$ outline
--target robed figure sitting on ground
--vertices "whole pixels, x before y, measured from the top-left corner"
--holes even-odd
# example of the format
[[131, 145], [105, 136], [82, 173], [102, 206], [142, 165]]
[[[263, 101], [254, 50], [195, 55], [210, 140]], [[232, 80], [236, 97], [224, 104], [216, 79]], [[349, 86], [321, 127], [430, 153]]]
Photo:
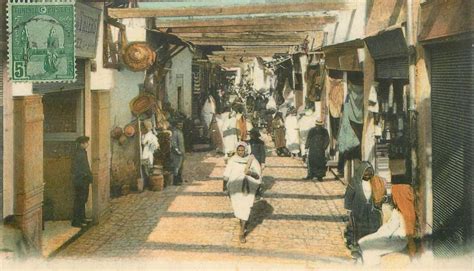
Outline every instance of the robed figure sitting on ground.
[[239, 238], [240, 242], [245, 243], [246, 241], [246, 227], [254, 201], [256, 192], [261, 183], [261, 170], [260, 165], [256, 158], [248, 153], [248, 148], [246, 142], [239, 142], [236, 149], [236, 153], [229, 159], [223, 175], [224, 177], [224, 181], [227, 181], [227, 189], [230, 195], [234, 215], [240, 220], [240, 227]]
[[307, 156], [307, 171], [308, 171], [306, 179], [308, 180], [316, 178], [321, 182], [326, 174], [326, 167], [327, 159], [326, 161], [325, 151], [329, 144], [329, 137], [328, 132], [323, 126], [323, 120], [317, 119], [314, 127], [309, 130], [307, 138], [305, 144]]
[[385, 182], [381, 177], [374, 175], [374, 170], [371, 164], [366, 161], [362, 161], [359, 167], [357, 168], [353, 178], [346, 188], [344, 203], [344, 207], [350, 211], [350, 219], [352, 231], [352, 239], [349, 244], [353, 250], [357, 250], [358, 243], [359, 239], [369, 234], [376, 232], [382, 224], [382, 213], [381, 209], [386, 193]]
[[416, 246], [413, 239], [415, 232], [415, 227], [416, 219], [414, 201], [414, 192], [410, 184], [393, 184], [392, 189], [393, 209], [390, 218], [387, 223], [383, 224], [375, 233], [365, 236], [359, 240], [359, 244], [362, 254], [364, 265], [373, 266], [380, 264], [381, 256], [389, 253], [401, 251], [408, 245], [408, 252], [412, 258], [416, 251]]

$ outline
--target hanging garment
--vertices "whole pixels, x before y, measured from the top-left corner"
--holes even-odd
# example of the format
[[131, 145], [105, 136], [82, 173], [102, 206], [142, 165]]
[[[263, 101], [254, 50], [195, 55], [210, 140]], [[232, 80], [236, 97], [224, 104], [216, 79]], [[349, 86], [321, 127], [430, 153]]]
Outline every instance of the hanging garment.
[[299, 130], [297, 116], [295, 115], [290, 115], [286, 117], [285, 122], [285, 126], [286, 132], [285, 136], [286, 140], [286, 146], [289, 151], [293, 154], [295, 154], [299, 153], [300, 149]]
[[340, 118], [334, 118], [331, 114], [330, 117], [330, 121], [331, 133], [331, 137], [337, 141], [337, 137], [339, 132], [340, 126]]
[[209, 95], [204, 104], [201, 113], [201, 115], [205, 125], [204, 129], [209, 129], [209, 126], [212, 120], [213, 115], [216, 113], [216, 106], [215, 101], [212, 95]]
[[307, 83], [307, 98], [311, 101], [313, 102], [320, 101], [321, 97], [322, 89], [321, 80], [320, 69], [319, 65], [317, 66], [308, 66], [308, 69], [305, 74], [305, 79]]
[[374, 113], [379, 113], [379, 106], [377, 93], [378, 87], [378, 82], [374, 82], [371, 86], [368, 99], [368, 111]]
[[342, 79], [334, 79], [329, 77], [328, 80], [329, 84], [328, 103], [329, 111], [331, 116], [335, 118], [340, 118], [342, 106], [344, 102], [344, 88]]
[[361, 85], [357, 85], [350, 82], [348, 82], [348, 95], [349, 101], [348, 114], [349, 120], [356, 123], [361, 124], [363, 123], [363, 102], [364, 104], [363, 95], [363, 86]]
[[348, 113], [346, 109], [346, 108], [350, 107], [349, 106], [347, 102], [344, 106], [344, 109], [342, 114], [341, 125], [338, 136], [337, 140], [338, 142], [338, 149], [340, 153], [344, 153], [352, 150], [360, 145], [360, 142], [351, 125], [351, 123], [349, 119]]
[[288, 88], [288, 89], [289, 90], [284, 92], [285, 103], [287, 108], [295, 108], [296, 106], [295, 107], [296, 102], [295, 95], [294, 91]]
[[277, 108], [277, 105], [275, 99], [274, 100], [273, 96], [270, 96], [266, 105], [266, 110], [276, 112]]

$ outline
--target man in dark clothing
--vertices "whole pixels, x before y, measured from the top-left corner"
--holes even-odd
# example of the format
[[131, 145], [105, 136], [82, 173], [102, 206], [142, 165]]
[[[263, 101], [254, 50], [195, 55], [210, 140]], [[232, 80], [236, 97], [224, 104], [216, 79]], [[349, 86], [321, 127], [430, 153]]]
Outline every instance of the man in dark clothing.
[[323, 127], [323, 123], [319, 118], [316, 122], [316, 126], [310, 129], [307, 136], [306, 145], [308, 157], [307, 165], [308, 175], [303, 179], [309, 180], [315, 178], [317, 178], [320, 182], [326, 174], [326, 160], [325, 151], [329, 144], [329, 135], [327, 130]]
[[89, 186], [93, 179], [91, 170], [90, 168], [86, 150], [89, 145], [89, 137], [85, 136], [81, 136], [76, 139], [77, 149], [73, 159], [71, 170], [74, 189], [74, 202], [72, 223], [71, 223], [73, 227], [82, 227], [87, 225], [85, 218], [85, 205], [88, 199], [89, 191]]
[[263, 168], [265, 164], [266, 154], [265, 145], [263, 141], [260, 138], [261, 135], [258, 129], [255, 128], [250, 131], [250, 135], [251, 139], [250, 138], [249, 142], [251, 149], [251, 153], [257, 160], [262, 168]]
[[[250, 135], [251, 139], [249, 140], [249, 144], [251, 149], [251, 153], [256, 159], [259, 163], [261, 167], [262, 172], [265, 166], [266, 155], [266, 151], [264, 142], [260, 139], [261, 134], [257, 128], [252, 128], [254, 129], [250, 130]], [[263, 191], [262, 188], [262, 184], [260, 184], [256, 192], [256, 199], [258, 200], [262, 198]]]
[[184, 138], [182, 130], [183, 128], [183, 124], [182, 120], [177, 120], [173, 122], [173, 128], [171, 138], [171, 151], [170, 155], [171, 161], [173, 168], [173, 177], [174, 175], [173, 184], [176, 185], [181, 185], [183, 181], [182, 177], [183, 161], [184, 163], [185, 145]]

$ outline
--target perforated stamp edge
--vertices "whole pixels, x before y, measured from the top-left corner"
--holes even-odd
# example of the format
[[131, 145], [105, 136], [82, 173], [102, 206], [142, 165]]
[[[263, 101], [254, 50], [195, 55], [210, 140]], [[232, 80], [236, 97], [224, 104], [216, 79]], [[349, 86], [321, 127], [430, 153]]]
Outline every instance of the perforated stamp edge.
[[[76, 11], [75, 0], [8, 0], [7, 5], [7, 27], [6, 31], [8, 51], [7, 56], [7, 60], [8, 76], [10, 80], [14, 83], [55, 83], [71, 83], [76, 82], [77, 78], [76, 48]], [[73, 9], [73, 41], [74, 51], [73, 49], [74, 66], [73, 64], [74, 69], [73, 73], [74, 73], [73, 79], [60, 79], [54, 80], [48, 79], [44, 80], [28, 79], [23, 80], [19, 79], [14, 79], [12, 75], [13, 68], [11, 63], [12, 55], [11, 49], [12, 47], [12, 25], [11, 12], [12, 6], [17, 5], [25, 5], [23, 4], [34, 5], [47, 5], [64, 4], [68, 4], [72, 5]]]

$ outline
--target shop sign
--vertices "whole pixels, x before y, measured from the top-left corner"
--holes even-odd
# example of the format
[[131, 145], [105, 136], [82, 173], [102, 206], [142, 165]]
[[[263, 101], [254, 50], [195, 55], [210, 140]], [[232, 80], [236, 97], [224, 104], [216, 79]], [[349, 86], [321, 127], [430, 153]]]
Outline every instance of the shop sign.
[[98, 31], [100, 23], [101, 10], [78, 2], [76, 4], [76, 57], [83, 58], [95, 58], [96, 54], [96, 50], [98, 41]]

